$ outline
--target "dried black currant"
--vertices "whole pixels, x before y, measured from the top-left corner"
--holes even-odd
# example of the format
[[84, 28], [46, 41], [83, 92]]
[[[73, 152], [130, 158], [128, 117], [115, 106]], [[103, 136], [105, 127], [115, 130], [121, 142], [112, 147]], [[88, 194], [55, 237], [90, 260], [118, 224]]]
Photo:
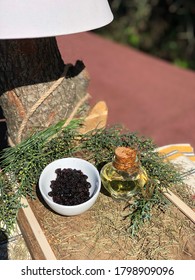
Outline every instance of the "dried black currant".
[[47, 194], [52, 197], [54, 202], [58, 203], [58, 204], [70, 206], [73, 205], [77, 205], [82, 203], [86, 201], [90, 198], [90, 194], [89, 189], [91, 185], [87, 180], [88, 177], [80, 170], [79, 170], [68, 168], [61, 169], [59, 168], [54, 171], [57, 175], [56, 179], [51, 181], [51, 191]]

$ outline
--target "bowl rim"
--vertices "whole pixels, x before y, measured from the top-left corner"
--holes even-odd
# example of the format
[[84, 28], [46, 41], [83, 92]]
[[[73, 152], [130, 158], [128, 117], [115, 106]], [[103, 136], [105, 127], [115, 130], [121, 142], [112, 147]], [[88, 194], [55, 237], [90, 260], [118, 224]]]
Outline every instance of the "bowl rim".
[[[46, 202], [52, 205], [57, 206], [61, 209], [66, 209], [63, 207], [66, 207], [68, 209], [73, 208], [75, 209], [85, 205], [89, 203], [94, 197], [98, 196], [99, 193], [101, 188], [101, 180], [100, 175], [97, 169], [93, 164], [88, 161], [78, 157], [66, 157], [64, 158], [56, 159], [45, 166], [40, 175], [38, 183], [39, 189], [41, 193], [41, 194]], [[56, 162], [60, 162], [62, 160], [76, 160], [77, 162], [81, 161], [90, 166], [96, 174], [98, 181], [97, 179], [98, 184], [95, 185], [97, 186], [95, 190], [89, 198], [88, 200], [82, 203], [75, 205], [65, 205], [59, 204], [55, 202], [51, 199], [51, 200], [47, 197], [41, 186], [42, 186], [41, 182], [42, 178], [43, 175], [46, 170]]]

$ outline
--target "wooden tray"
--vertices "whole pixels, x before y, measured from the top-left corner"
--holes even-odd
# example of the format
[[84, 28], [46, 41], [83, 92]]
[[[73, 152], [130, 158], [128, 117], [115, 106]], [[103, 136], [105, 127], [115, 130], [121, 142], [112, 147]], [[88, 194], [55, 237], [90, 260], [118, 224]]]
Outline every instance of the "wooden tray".
[[[39, 260], [42, 259], [76, 260], [115, 259], [194, 259], [195, 255], [194, 251], [195, 245], [194, 224], [186, 217], [186, 213], [189, 213], [180, 200], [176, 200], [177, 208], [173, 204], [166, 213], [159, 212], [158, 210], [154, 210], [152, 221], [143, 226], [137, 237], [133, 238], [128, 233], [128, 219], [124, 219], [128, 209], [124, 210], [125, 204], [116, 202], [107, 195], [102, 188], [99, 198], [93, 207], [89, 210], [81, 215], [70, 217], [61, 216], [55, 213], [45, 205], [37, 187], [35, 200], [23, 199], [23, 203], [29, 207], [21, 209], [18, 214], [18, 223], [30, 252], [33, 259]], [[96, 127], [105, 127], [107, 118], [107, 108], [105, 102], [99, 102], [92, 110], [86, 120], [85, 127], [82, 132], [84, 133]], [[168, 198], [174, 203], [176, 198], [170, 193]], [[187, 212], [183, 214], [177, 209], [180, 204], [180, 210], [184, 209]], [[194, 213], [192, 210], [192, 215], [194, 219]]]

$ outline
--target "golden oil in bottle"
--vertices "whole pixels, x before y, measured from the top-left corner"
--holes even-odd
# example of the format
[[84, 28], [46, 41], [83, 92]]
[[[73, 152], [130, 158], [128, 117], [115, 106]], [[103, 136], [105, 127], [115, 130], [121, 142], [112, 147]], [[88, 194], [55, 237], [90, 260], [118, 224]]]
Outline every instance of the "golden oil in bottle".
[[123, 200], [127, 200], [134, 195], [143, 188], [147, 181], [148, 181], [148, 177], [145, 169], [141, 165], [137, 153], [134, 149], [123, 147], [117, 147], [115, 151], [115, 155], [113, 161], [106, 164], [101, 170], [100, 174], [103, 185], [113, 198]]

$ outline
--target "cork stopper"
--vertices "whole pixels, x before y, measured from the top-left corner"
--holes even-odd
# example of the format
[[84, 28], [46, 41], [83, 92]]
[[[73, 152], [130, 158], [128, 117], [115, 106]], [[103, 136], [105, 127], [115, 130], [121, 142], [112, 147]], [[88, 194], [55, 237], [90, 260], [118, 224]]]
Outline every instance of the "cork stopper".
[[117, 147], [115, 150], [115, 155], [113, 163], [113, 166], [118, 170], [125, 171], [132, 170], [136, 171], [139, 166], [139, 161], [138, 159], [136, 150], [128, 147]]

